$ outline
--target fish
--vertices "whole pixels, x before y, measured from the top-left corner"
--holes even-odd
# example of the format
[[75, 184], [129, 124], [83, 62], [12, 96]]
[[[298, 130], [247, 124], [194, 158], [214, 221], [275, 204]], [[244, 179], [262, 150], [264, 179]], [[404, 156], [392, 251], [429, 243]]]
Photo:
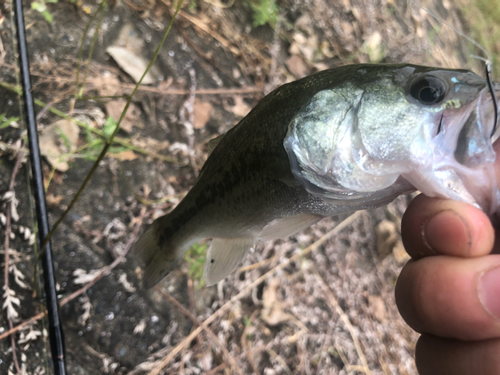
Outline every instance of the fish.
[[[135, 251], [144, 266], [143, 284], [147, 289], [157, 283], [177, 265], [186, 250], [203, 239], [212, 238], [204, 269], [204, 278], [207, 285], [215, 284], [233, 272], [258, 239], [264, 241], [286, 238], [327, 217], [385, 205], [400, 195], [418, 190], [431, 197], [449, 198], [470, 203], [492, 215], [498, 209], [500, 198], [494, 167], [496, 156], [492, 143], [497, 138], [493, 100], [485, 79], [470, 71], [429, 67], [407, 64], [356, 64], [329, 69], [281, 86], [263, 98], [237, 125], [215, 140], [215, 144], [194, 185], [182, 201], [168, 214], [155, 220], [135, 244]], [[494, 83], [494, 92], [500, 92], [500, 84]]]

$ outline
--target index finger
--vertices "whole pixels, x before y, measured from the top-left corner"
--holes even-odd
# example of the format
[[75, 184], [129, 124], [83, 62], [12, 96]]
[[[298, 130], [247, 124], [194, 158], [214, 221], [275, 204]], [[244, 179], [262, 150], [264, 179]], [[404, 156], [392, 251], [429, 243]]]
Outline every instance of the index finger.
[[415, 259], [430, 255], [441, 254], [462, 257], [475, 257], [489, 254], [493, 248], [494, 238], [494, 229], [487, 215], [477, 208], [467, 203], [445, 199], [427, 197], [420, 195], [412, 201], [403, 217], [401, 225], [403, 243], [408, 253]]

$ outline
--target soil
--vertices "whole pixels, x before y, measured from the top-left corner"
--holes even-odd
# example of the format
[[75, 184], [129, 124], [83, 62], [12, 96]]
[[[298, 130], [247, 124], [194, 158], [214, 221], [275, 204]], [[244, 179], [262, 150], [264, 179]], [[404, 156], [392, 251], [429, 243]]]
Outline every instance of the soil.
[[[353, 223], [298, 262], [293, 262], [258, 285], [209, 326], [212, 334], [202, 333], [162, 367], [160, 361], [196, 327], [196, 322], [165, 295], [169, 294], [202, 322], [254, 280], [317, 240], [344, 218], [328, 218], [288, 240], [259, 244], [242, 265], [246, 271], [237, 271], [216, 286], [204, 287], [192, 273], [198, 261], [184, 262], [156, 288], [147, 291], [140, 288], [141, 270], [131, 255], [97, 283], [60, 309], [65, 336], [68, 374], [141, 374], [160, 367], [165, 374], [233, 373], [286, 374], [416, 374], [413, 358], [417, 335], [408, 328], [397, 313], [393, 294], [396, 278], [405, 261], [399, 237], [399, 222], [410, 197], [401, 197], [387, 207], [362, 213]], [[335, 2], [323, 0], [280, 0], [277, 25], [253, 26], [254, 13], [246, 0], [228, 1], [192, 1], [184, 6], [158, 56], [153, 71], [154, 83], [139, 89], [134, 98], [135, 114], [118, 136], [143, 150], [137, 153], [123, 147], [104, 159], [74, 208], [59, 227], [52, 240], [56, 276], [62, 298], [79, 289], [78, 279], [112, 263], [135, 234], [136, 224], [143, 227], [171, 209], [194, 183], [207, 154], [209, 140], [233, 127], [258, 100], [279, 85], [325, 68], [351, 63], [388, 63], [399, 62], [469, 68], [469, 48], [458, 36], [423, 11], [402, 0], [346, 0]], [[34, 97], [101, 130], [117, 99], [73, 100], [79, 46], [91, 15], [99, 8], [93, 1], [84, 2], [47, 4], [54, 21], [49, 25], [40, 13], [26, 5], [25, 11]], [[128, 95], [134, 82], [106, 52], [107, 47], [121, 45], [147, 61], [151, 59], [170, 20], [173, 7], [168, 1], [114, 1], [106, 10], [93, 52], [83, 96]], [[11, 248], [18, 252], [17, 271], [25, 277], [26, 290], [10, 275], [9, 286], [20, 300], [15, 325], [39, 313], [44, 300], [33, 297], [33, 248], [23, 238], [21, 226], [33, 229], [25, 163], [14, 187], [20, 219], [14, 223]], [[51, 165], [45, 164], [51, 222], [62, 214], [92, 166], [90, 146], [68, 160], [69, 169], [51, 174]], [[52, 373], [45, 320], [15, 333], [17, 359], [28, 374]], [[16, 84], [16, 72], [9, 4], [0, 7], [0, 83]], [[20, 142], [26, 136], [21, 127], [0, 129], [0, 194], [7, 191]], [[466, 22], [453, 2], [434, 1], [424, 4], [452, 25], [467, 32]], [[19, 116], [19, 101], [15, 93], [0, 85], [0, 115]], [[0, 367], [12, 366], [11, 339], [1, 340]], [[40, 130], [60, 118], [38, 106]], [[97, 22], [93, 22], [83, 45], [84, 61], [90, 50]], [[83, 146], [89, 139], [87, 131], [80, 129], [76, 147]], [[9, 328], [5, 312], [1, 316], [2, 333]], [[42, 333], [26, 342], [30, 329]], [[262, 261], [261, 267], [247, 267]]]

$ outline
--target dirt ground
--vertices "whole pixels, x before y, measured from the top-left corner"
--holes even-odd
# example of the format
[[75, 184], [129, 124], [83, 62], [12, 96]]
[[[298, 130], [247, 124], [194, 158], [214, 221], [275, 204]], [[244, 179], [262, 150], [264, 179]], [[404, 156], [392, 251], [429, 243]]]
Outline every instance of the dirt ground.
[[[414, 347], [417, 337], [398, 316], [393, 294], [398, 273], [407, 260], [399, 236], [400, 218], [411, 197], [401, 197], [387, 207], [358, 214], [352, 223], [337, 234], [324, 236], [345, 217], [326, 219], [288, 240], [258, 244], [238, 270], [216, 286], [204, 287], [198, 279], [203, 245], [153, 290], [140, 289], [141, 271], [130, 255], [83, 293], [61, 307], [69, 374], [140, 374], [155, 370], [165, 374], [415, 374]], [[128, 248], [127, 244], [148, 224], [173, 208], [194, 183], [206, 157], [208, 141], [232, 127], [266, 94], [279, 85], [323, 69], [349, 63], [380, 63], [403, 62], [450, 67], [470, 68], [469, 46], [449, 29], [405, 0], [278, 0], [276, 23], [254, 26], [255, 12], [248, 1], [192, 0], [183, 6], [153, 68], [149, 84], [139, 88], [110, 155], [103, 160], [83, 195], [52, 238], [57, 276], [62, 300], [78, 290]], [[103, 15], [82, 93], [91, 99], [73, 101], [80, 42], [97, 4], [86, 0], [75, 5], [65, 2], [47, 5], [54, 22], [47, 23], [41, 13], [26, 6], [26, 22], [35, 98], [46, 104], [37, 106], [43, 151], [47, 159], [45, 174], [51, 221], [58, 218], [74, 196], [102, 145], [102, 135], [110, 130], [108, 116], [118, 119], [124, 99], [95, 97], [129, 95], [134, 84], [132, 68], [151, 58], [171, 18], [173, 6], [169, 1], [114, 0]], [[13, 217], [9, 287], [13, 294], [1, 315], [1, 333], [8, 331], [7, 306], [14, 326], [40, 313], [42, 302], [33, 295], [34, 252], [29, 240], [33, 227], [28, 195], [26, 163], [22, 164], [14, 188], [19, 218]], [[9, 2], [0, 4], [0, 84], [0, 115], [19, 116], [19, 100], [7, 86], [16, 84], [16, 72]], [[46, 324], [43, 318], [15, 333], [17, 360], [23, 374], [51, 374]], [[14, 165], [24, 147], [25, 131], [15, 124], [0, 130], [0, 195], [7, 193]], [[467, 33], [467, 22], [452, 1], [422, 3], [448, 22]], [[0, 341], [0, 369], [8, 367], [15, 373], [9, 337]], [[228, 303], [228, 307], [201, 333], [183, 341], [198, 325]], [[92, 45], [98, 17], [90, 25], [83, 47], [84, 64]], [[72, 123], [58, 123], [59, 131], [49, 127], [61, 118], [50, 110], [56, 109], [77, 119], [80, 127]], [[305, 256], [276, 268], [320, 238], [326, 240]], [[11, 202], [4, 197], [0, 209], [3, 218]], [[262, 283], [251, 283], [271, 270]], [[82, 68], [78, 82], [83, 82], [86, 68]], [[124, 48], [139, 62], [123, 55]], [[2, 223], [2, 244], [6, 227]]]

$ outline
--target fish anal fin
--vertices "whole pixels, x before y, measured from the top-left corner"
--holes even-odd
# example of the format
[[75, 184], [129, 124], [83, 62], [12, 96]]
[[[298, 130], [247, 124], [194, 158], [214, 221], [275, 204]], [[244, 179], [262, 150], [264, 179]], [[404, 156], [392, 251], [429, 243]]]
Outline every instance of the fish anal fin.
[[308, 227], [322, 219], [323, 217], [319, 215], [309, 214], [301, 214], [294, 216], [280, 218], [273, 220], [266, 225], [258, 236], [258, 238], [265, 241], [268, 240], [273, 240], [286, 238]]
[[208, 251], [204, 271], [204, 278], [207, 285], [212, 285], [223, 279], [236, 269], [238, 265], [243, 259], [249, 250], [254, 246], [255, 238], [251, 237], [246, 237], [244, 238], [214, 238]]

